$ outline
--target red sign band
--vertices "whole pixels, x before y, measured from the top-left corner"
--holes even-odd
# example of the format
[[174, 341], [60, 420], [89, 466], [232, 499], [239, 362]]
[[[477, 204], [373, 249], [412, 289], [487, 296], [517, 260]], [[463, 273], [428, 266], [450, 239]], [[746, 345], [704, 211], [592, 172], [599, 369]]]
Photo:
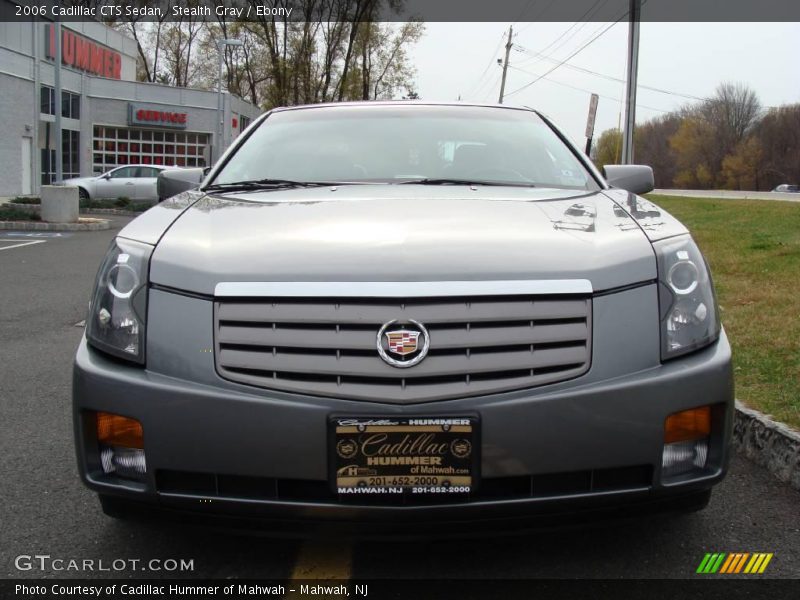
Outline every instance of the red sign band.
[[[62, 64], [68, 66], [106, 78], [121, 79], [121, 57], [120, 53], [113, 51], [91, 41], [62, 26]], [[47, 49], [47, 57], [55, 59], [55, 28], [54, 24], [48, 24]]]

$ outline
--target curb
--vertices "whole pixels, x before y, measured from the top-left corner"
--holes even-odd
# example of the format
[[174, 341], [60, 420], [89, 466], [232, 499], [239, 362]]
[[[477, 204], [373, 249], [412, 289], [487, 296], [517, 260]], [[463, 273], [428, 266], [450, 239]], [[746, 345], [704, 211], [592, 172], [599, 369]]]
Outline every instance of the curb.
[[[79, 208], [79, 214], [107, 214], [119, 216], [137, 216], [143, 213], [141, 212], [120, 209], [98, 208]], [[39, 213], [41, 205], [37, 204], [25, 204], [9, 203], [8, 205], [13, 206], [15, 209], [31, 213]]]
[[736, 400], [736, 406], [733, 436], [733, 443], [736, 450], [757, 464], [767, 469], [779, 480], [787, 483], [795, 489], [800, 490], [800, 433], [758, 411], [751, 409]]
[[86, 209], [80, 209], [80, 214], [104, 214], [120, 216], [137, 216], [143, 214], [142, 212], [131, 211], [127, 210], [119, 209], [88, 208]]
[[110, 221], [103, 219], [84, 219], [90, 222], [68, 223], [49, 223], [33, 221], [0, 221], [0, 230], [31, 231], [95, 231], [108, 230], [110, 227]]

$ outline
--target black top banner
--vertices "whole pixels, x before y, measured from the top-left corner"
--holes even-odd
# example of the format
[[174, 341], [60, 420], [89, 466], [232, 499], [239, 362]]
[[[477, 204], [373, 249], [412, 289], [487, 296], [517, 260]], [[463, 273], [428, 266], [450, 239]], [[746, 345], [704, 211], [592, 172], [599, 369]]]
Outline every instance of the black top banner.
[[98, 20], [108, 22], [144, 21], [247, 22], [367, 21], [402, 22], [417, 20], [428, 22], [613, 22], [627, 19], [633, 3], [640, 4], [640, 20], [646, 22], [800, 22], [800, 0], [462, 0], [0, 0], [0, 20], [9, 22], [59, 18], [64, 21]]

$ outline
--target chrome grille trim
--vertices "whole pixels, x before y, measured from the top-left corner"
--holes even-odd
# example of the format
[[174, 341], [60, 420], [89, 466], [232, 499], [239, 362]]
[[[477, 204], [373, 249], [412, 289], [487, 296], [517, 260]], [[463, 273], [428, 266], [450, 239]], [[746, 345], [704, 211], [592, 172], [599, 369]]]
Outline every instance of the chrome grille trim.
[[276, 282], [221, 282], [215, 285], [215, 297], [351, 297], [387, 298], [450, 297], [454, 296], [513, 295], [519, 294], [538, 295], [564, 295], [571, 294], [590, 295], [593, 291], [591, 281], [583, 279], [560, 279], [558, 280], [491, 280], [469, 281], [406, 281], [308, 282], [280, 281]]
[[[288, 297], [217, 299], [214, 304], [215, 361], [219, 375], [231, 381], [271, 389], [304, 394], [387, 403], [409, 404], [488, 394], [543, 385], [577, 377], [588, 370], [591, 360], [591, 297], [524, 295], [417, 298], [350, 298]], [[430, 333], [430, 354], [419, 364], [401, 371], [381, 361], [374, 346], [377, 332], [382, 324], [393, 319], [403, 322], [413, 318], [425, 324]]]

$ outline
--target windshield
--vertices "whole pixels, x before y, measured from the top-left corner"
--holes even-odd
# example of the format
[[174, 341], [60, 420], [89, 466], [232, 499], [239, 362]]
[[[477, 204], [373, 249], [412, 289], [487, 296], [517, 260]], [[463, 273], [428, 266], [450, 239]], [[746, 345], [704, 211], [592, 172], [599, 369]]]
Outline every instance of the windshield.
[[275, 112], [262, 123], [227, 162], [211, 184], [232, 184], [243, 181], [282, 180], [300, 182], [400, 183], [418, 179], [422, 183], [452, 183], [466, 182], [592, 190], [600, 188], [587, 170], [548, 125], [532, 111], [484, 107], [403, 105], [361, 106], [324, 107]]

